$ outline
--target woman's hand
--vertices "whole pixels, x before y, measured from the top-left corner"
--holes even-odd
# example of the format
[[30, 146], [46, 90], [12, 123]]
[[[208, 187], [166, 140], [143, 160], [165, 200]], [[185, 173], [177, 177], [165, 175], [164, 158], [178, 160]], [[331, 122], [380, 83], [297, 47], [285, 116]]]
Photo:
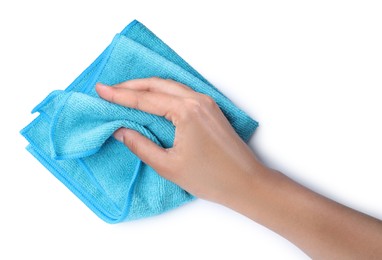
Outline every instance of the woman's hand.
[[175, 81], [155, 78], [126, 81], [111, 88], [98, 83], [96, 89], [101, 97], [111, 102], [137, 109], [164, 117], [172, 122], [176, 128], [174, 143], [172, 148], [166, 149], [160, 147], [137, 132], [133, 130], [122, 128], [115, 132], [114, 137], [125, 144], [128, 148], [165, 178], [174, 182], [195, 196], [225, 204], [228, 198], [241, 189], [241, 186], [251, 180], [254, 170], [261, 167], [248, 146], [240, 139], [213, 99], [207, 96], [196, 92], [184, 85]]

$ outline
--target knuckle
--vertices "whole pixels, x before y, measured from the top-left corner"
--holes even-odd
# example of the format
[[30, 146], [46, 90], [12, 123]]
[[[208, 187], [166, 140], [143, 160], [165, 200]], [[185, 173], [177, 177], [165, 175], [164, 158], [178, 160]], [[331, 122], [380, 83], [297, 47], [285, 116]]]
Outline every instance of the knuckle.
[[192, 98], [185, 98], [183, 104], [183, 114], [187, 117], [193, 116], [197, 116], [201, 114], [202, 110], [202, 105], [199, 100]]
[[128, 138], [124, 138], [123, 140], [125, 145], [130, 149], [130, 151], [134, 153], [135, 154], [137, 154], [138, 150], [138, 147], [136, 142], [132, 139]]
[[207, 95], [201, 94], [200, 97], [199, 97], [202, 103], [209, 108], [217, 106], [216, 105], [216, 103], [214, 99]]
[[134, 103], [133, 104], [134, 108], [138, 109], [139, 110], [143, 110], [143, 104], [147, 98], [150, 94], [150, 93], [146, 91], [141, 91], [143, 92], [139, 92], [135, 93]]
[[180, 106], [179, 113], [180, 114], [182, 119], [197, 118], [205, 117], [205, 115], [219, 108], [214, 99], [209, 96], [202, 94], [198, 94], [198, 95], [191, 98], [184, 98], [183, 101]]
[[116, 103], [118, 98], [117, 99], [117, 94], [115, 90], [114, 92], [114, 88], [110, 93], [110, 99], [109, 97], [110, 102], [115, 103]]
[[212, 98], [208, 96], [203, 94], [199, 94], [198, 96], [191, 98], [185, 98], [182, 103], [182, 113], [186, 118], [193, 117], [199, 117], [211, 110], [217, 108], [217, 104], [216, 103]]

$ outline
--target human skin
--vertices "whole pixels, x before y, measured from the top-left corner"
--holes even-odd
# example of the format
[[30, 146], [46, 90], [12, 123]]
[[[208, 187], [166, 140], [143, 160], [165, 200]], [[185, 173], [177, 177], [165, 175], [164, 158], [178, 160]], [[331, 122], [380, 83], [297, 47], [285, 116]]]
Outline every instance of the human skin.
[[114, 132], [114, 137], [125, 144], [128, 148], [163, 177], [175, 183], [195, 196], [221, 204], [238, 212], [274, 231], [289, 240], [314, 259], [382, 259], [382, 221], [335, 202], [299, 184], [280, 172], [269, 168], [260, 162], [250, 148], [241, 140], [217, 105], [210, 97], [196, 92], [184, 85], [175, 81], [157, 78], [149, 78], [127, 81], [112, 87], [97, 83], [96, 90], [100, 97], [111, 102], [161, 116], [172, 122], [176, 128], [173, 147], [166, 149], [158, 146], [134, 130], [122, 128]]

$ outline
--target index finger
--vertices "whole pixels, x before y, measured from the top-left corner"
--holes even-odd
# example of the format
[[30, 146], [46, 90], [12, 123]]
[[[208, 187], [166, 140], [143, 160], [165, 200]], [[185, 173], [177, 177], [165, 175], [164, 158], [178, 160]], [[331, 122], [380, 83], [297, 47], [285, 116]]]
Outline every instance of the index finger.
[[100, 97], [110, 102], [118, 104], [124, 106], [136, 109], [141, 110], [148, 113], [166, 117], [166, 118], [174, 123], [174, 116], [176, 116], [182, 103], [179, 97], [163, 93], [146, 91], [135, 90], [123, 88], [118, 88], [112, 87], [97, 83], [96, 90]]
[[125, 88], [136, 90], [142, 90], [154, 92], [159, 92], [168, 94], [181, 97], [188, 97], [193, 95], [196, 93], [191, 88], [179, 82], [170, 79], [166, 79], [155, 77], [149, 78], [133, 79], [115, 85], [112, 87]]

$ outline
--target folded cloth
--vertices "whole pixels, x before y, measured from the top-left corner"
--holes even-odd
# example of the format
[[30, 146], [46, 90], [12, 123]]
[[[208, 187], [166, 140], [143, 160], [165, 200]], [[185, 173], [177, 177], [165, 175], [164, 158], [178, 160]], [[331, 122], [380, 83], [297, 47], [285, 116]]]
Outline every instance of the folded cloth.
[[121, 127], [134, 129], [163, 147], [172, 147], [175, 130], [172, 123], [161, 117], [111, 103], [99, 98], [95, 90], [95, 83], [100, 82], [110, 85], [137, 78], [157, 77], [168, 78], [184, 83], [199, 92], [208, 95], [214, 99], [240, 137], [247, 142], [258, 124], [235, 105], [188, 64], [169, 47], [138, 21], [133, 21], [120, 33], [116, 35], [112, 42], [96, 60], [64, 91], [57, 90], [48, 95], [32, 112], [39, 112], [39, 116], [20, 132], [29, 141], [28, 150], [34, 156], [96, 214], [107, 223], [116, 223], [156, 215], [179, 206], [194, 199], [192, 195], [185, 191], [175, 184], [161, 177], [149, 166], [144, 164], [127, 148], [112, 137], [113, 132]]

